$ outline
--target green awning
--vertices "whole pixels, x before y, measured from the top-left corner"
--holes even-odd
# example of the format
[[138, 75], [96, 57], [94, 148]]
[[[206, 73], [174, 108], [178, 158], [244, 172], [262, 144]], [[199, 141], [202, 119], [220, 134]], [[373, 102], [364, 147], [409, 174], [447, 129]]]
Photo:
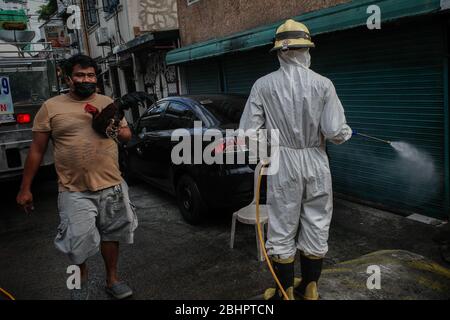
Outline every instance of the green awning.
[[[294, 17], [295, 20], [305, 23], [310, 30], [313, 36], [323, 33], [347, 29], [359, 26], [366, 25], [368, 19], [372, 14], [367, 12], [367, 7], [374, 4], [379, 6], [381, 10], [381, 21], [384, 22], [405, 17], [426, 14], [440, 11], [446, 7], [447, 1], [437, 0], [355, 0], [348, 3], [307, 13]], [[277, 22], [277, 23], [245, 31], [219, 39], [215, 39], [172, 50], [166, 56], [166, 61], [168, 65], [177, 64], [222, 55], [226, 53], [243, 51], [271, 44], [275, 33], [276, 28], [283, 22]]]

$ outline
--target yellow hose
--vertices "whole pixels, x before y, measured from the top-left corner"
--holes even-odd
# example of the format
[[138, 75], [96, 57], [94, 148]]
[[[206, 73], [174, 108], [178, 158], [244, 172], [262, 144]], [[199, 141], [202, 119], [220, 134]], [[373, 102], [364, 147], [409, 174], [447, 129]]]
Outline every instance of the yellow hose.
[[256, 216], [257, 230], [258, 236], [260, 243], [260, 248], [261, 246], [266, 261], [273, 278], [280, 290], [285, 300], [290, 300], [286, 292], [282, 286], [279, 280], [274, 271], [266, 250], [264, 240], [262, 236], [260, 221], [260, 204], [259, 206], [260, 198], [260, 191], [262, 178], [263, 174], [263, 170], [268, 164], [264, 163], [261, 167], [259, 173], [257, 183], [256, 193], [255, 197], [256, 201]]
[[10, 300], [16, 300], [12, 295], [5, 290], [1, 288], [0, 287], [0, 292], [7, 296]]

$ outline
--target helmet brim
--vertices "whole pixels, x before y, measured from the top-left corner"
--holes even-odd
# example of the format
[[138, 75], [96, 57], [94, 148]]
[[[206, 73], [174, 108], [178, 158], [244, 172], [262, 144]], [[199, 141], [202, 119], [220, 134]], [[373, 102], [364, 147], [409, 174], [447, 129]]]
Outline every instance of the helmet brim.
[[[274, 46], [270, 51], [270, 52], [279, 50], [285, 48], [291, 49], [306, 48], [310, 48], [315, 47], [315, 44], [311, 41], [307, 39], [289, 39], [287, 40], [281, 40], [275, 41]], [[287, 45], [283, 45], [287, 42], [285, 41], [289, 41]]]
[[[312, 44], [306, 45], [288, 45], [287, 48], [288, 50], [291, 49], [311, 48], [312, 48], [316, 47], [315, 46], [313, 42]], [[273, 52], [278, 51], [283, 49], [283, 46], [275, 46], [268, 52]]]

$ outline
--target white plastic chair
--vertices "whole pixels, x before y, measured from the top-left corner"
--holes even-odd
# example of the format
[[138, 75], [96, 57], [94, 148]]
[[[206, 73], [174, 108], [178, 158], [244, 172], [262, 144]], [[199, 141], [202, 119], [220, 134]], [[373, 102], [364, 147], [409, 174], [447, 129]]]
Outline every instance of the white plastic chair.
[[[263, 167], [261, 161], [257, 166], [255, 170], [254, 181], [254, 196], [253, 200], [251, 204], [233, 213], [232, 220], [231, 235], [230, 244], [230, 248], [233, 249], [234, 245], [236, 225], [236, 221], [246, 224], [250, 224], [255, 226], [256, 239], [257, 251], [257, 256], [259, 261], [264, 261], [264, 257], [260, 243], [257, 231], [256, 212], [256, 196], [257, 184], [259, 173], [260, 168]], [[267, 205], [260, 205], [260, 221], [263, 239], [265, 239], [264, 232], [264, 227], [267, 227], [268, 219], [268, 210]], [[266, 170], [267, 168], [262, 169]]]

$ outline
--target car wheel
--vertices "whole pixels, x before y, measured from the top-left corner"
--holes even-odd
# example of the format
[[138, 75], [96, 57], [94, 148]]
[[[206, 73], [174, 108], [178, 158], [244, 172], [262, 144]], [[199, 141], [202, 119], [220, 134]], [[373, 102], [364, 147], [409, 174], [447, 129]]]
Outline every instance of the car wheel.
[[183, 175], [178, 181], [176, 187], [176, 192], [177, 202], [183, 217], [188, 223], [193, 224], [199, 224], [204, 216], [206, 210], [206, 206], [203, 201], [201, 197], [200, 192], [196, 183], [191, 177], [187, 175]]

